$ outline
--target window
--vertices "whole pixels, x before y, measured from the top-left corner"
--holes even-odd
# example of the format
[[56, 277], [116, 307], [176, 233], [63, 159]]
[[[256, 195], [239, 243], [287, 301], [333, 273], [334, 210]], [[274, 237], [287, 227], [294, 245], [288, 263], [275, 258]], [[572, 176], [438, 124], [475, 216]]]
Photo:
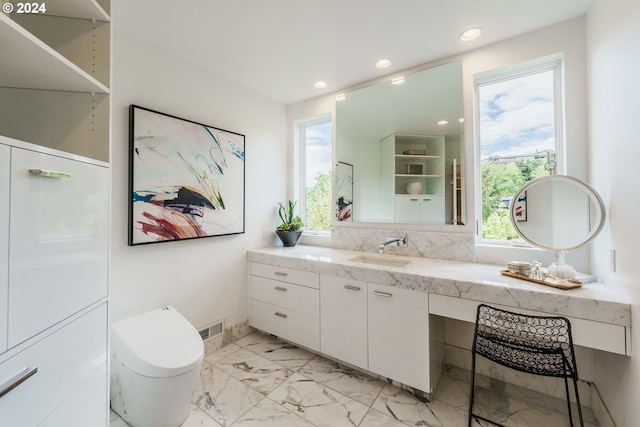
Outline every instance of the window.
[[561, 60], [556, 57], [552, 60], [519, 66], [516, 70], [500, 71], [482, 75], [475, 79], [476, 102], [479, 148], [478, 229], [479, 240], [485, 243], [500, 243], [519, 238], [508, 219], [511, 199], [520, 187], [530, 180], [549, 174], [550, 164], [560, 165], [562, 125], [561, 114]]
[[331, 228], [333, 207], [332, 198], [332, 125], [330, 117], [324, 116], [323, 117], [302, 121], [296, 124], [298, 138], [299, 160], [298, 170], [300, 179], [298, 194], [299, 194], [299, 211], [303, 219], [305, 233], [328, 234]]

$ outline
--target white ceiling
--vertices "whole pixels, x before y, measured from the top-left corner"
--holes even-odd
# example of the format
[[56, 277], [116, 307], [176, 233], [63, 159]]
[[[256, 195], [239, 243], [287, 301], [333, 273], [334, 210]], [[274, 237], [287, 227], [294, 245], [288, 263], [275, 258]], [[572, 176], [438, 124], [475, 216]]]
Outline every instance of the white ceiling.
[[[359, 83], [515, 36], [586, 14], [593, 0], [229, 0], [121, 0], [112, 4], [114, 25], [173, 54], [286, 105], [327, 93], [332, 93]], [[465, 44], [457, 38], [463, 30], [475, 26], [484, 27], [484, 32], [480, 39]], [[392, 66], [382, 70], [375, 67], [375, 61], [384, 57], [392, 59]], [[319, 79], [329, 83], [326, 89], [315, 89], [312, 84]]]

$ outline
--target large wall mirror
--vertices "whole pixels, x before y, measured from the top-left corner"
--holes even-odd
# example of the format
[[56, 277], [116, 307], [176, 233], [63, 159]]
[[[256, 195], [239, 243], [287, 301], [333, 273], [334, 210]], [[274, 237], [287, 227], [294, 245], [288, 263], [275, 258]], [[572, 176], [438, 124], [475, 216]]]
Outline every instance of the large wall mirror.
[[352, 165], [352, 187], [348, 218], [344, 216], [336, 220], [352, 220], [356, 222], [410, 223], [429, 224], [465, 224], [464, 191], [464, 149], [462, 93], [462, 64], [458, 61], [422, 71], [346, 93], [344, 99], [336, 101], [336, 162]]

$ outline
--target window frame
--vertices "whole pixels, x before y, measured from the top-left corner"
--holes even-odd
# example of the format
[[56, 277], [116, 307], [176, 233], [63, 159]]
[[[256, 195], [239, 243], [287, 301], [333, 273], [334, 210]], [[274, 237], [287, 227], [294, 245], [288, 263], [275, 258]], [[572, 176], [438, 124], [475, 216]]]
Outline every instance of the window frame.
[[[317, 116], [301, 119], [294, 122], [294, 169], [293, 192], [297, 201], [297, 210], [305, 225], [303, 228], [303, 236], [308, 236], [331, 237], [331, 230], [309, 230], [306, 225], [306, 190], [307, 186], [306, 171], [306, 129], [314, 126], [331, 123], [331, 147], [330, 145], [331, 161], [332, 190], [331, 193], [333, 199], [333, 188], [334, 184], [333, 180], [334, 170], [333, 163], [334, 134], [333, 130], [334, 124], [333, 119], [331, 114], [322, 114]], [[333, 214], [331, 211], [332, 222], [333, 224]]]
[[566, 169], [566, 155], [564, 111], [565, 107], [564, 98], [564, 56], [561, 52], [556, 54], [523, 62], [476, 74], [473, 79], [474, 99], [474, 144], [476, 177], [475, 181], [476, 235], [476, 245], [482, 245], [502, 247], [520, 247], [533, 248], [530, 244], [521, 239], [509, 240], [484, 239], [482, 231], [482, 171], [479, 91], [481, 86], [492, 84], [515, 79], [548, 71], [553, 71], [554, 83], [554, 108], [555, 134], [556, 174], [563, 174]]

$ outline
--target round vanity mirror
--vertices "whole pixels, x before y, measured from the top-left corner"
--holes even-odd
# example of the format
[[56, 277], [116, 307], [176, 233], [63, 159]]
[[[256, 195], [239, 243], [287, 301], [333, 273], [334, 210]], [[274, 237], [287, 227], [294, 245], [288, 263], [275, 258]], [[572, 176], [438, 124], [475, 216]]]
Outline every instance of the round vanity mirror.
[[574, 177], [559, 175], [553, 175], [535, 179], [523, 186], [515, 195], [510, 206], [510, 213], [511, 221], [518, 234], [526, 241], [539, 248], [556, 251], [564, 251], [578, 248], [594, 239], [603, 227], [605, 216], [604, 206], [600, 197], [592, 187], [583, 181]]

